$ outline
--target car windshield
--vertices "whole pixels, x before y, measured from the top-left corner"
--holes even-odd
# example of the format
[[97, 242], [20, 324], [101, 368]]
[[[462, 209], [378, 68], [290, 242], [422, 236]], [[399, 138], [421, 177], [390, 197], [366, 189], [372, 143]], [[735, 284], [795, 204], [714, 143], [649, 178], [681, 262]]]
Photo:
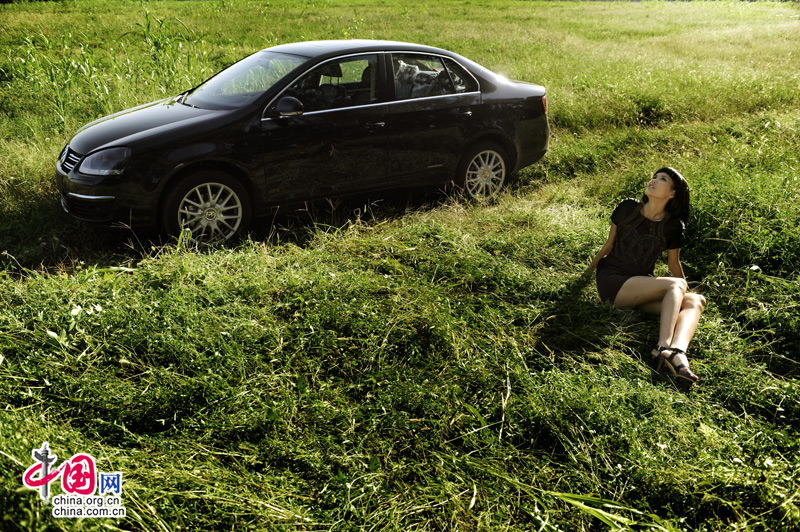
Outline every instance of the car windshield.
[[225, 69], [190, 92], [182, 99], [181, 103], [204, 109], [225, 110], [240, 108], [251, 103], [297, 67], [306, 62], [308, 58], [280, 53], [265, 51], [261, 51], [249, 56]]

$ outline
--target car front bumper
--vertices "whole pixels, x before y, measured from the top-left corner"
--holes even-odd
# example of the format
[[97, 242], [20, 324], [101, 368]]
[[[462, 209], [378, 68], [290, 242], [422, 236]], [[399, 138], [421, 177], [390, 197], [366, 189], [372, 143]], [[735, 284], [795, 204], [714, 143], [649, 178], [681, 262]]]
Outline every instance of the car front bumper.
[[155, 226], [156, 218], [155, 209], [148, 194], [131, 190], [131, 184], [119, 183], [108, 185], [99, 184], [93, 185], [76, 182], [58, 168], [55, 175], [56, 183], [60, 196], [60, 202], [63, 210], [75, 218], [87, 222], [105, 225], [122, 224], [133, 227], [151, 228]]

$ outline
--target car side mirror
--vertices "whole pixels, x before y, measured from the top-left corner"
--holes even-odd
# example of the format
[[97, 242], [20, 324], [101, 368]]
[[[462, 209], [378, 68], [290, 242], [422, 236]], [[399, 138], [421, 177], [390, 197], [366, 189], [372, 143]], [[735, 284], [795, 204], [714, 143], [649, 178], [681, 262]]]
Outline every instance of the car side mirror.
[[296, 98], [287, 96], [280, 99], [276, 105], [275, 110], [280, 117], [284, 117], [299, 116], [303, 114], [304, 110], [303, 103]]

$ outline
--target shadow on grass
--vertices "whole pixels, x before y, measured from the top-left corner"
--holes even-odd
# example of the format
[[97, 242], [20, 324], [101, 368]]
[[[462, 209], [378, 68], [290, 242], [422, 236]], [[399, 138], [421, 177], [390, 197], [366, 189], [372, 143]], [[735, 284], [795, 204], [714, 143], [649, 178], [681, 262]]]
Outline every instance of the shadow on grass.
[[[57, 203], [34, 202], [23, 212], [5, 212], [0, 218], [0, 270], [11, 271], [36, 270], [70, 270], [80, 265], [132, 264], [157, 252], [158, 248], [176, 243], [175, 237], [164, 237], [155, 231], [134, 230], [128, 227], [107, 227], [79, 221], [64, 213]], [[273, 215], [256, 218], [250, 226], [249, 239], [276, 244], [290, 243], [302, 247], [307, 246], [318, 230], [335, 230], [344, 228], [357, 220], [378, 223], [399, 218], [411, 211], [430, 208], [449, 199], [443, 191], [421, 190], [382, 196], [374, 200], [366, 197], [319, 201], [305, 206], [279, 209]]]
[[375, 197], [363, 196], [321, 200], [301, 206], [280, 208], [272, 215], [259, 218], [251, 225], [250, 238], [256, 241], [268, 241], [275, 244], [289, 243], [302, 247], [308, 246], [314, 239], [317, 233], [342, 230], [354, 223], [361, 222], [375, 225], [399, 219], [411, 212], [430, 209], [450, 201], [452, 196], [440, 189], [418, 189], [418, 190], [387, 193]]
[[547, 310], [547, 326], [541, 331], [537, 348], [540, 352], [549, 353], [553, 362], [561, 367], [587, 365], [598, 367], [618, 364], [611, 352], [623, 353], [636, 363], [635, 374], [650, 377], [654, 381], [671, 382], [669, 378], [653, 373], [650, 367], [648, 356], [652, 347], [657, 342], [658, 317], [634, 310], [621, 310], [599, 301], [596, 291], [594, 275], [584, 274], [569, 279], [560, 293], [550, 297], [551, 304]]
[[155, 241], [152, 236], [125, 228], [112, 228], [93, 225], [74, 219], [62, 211], [56, 202], [56, 205], [34, 204], [26, 212], [3, 215], [0, 222], [0, 269], [7, 271], [39, 270], [46, 271], [57, 271], [70, 270], [82, 264], [126, 264], [141, 258], [151, 250]]

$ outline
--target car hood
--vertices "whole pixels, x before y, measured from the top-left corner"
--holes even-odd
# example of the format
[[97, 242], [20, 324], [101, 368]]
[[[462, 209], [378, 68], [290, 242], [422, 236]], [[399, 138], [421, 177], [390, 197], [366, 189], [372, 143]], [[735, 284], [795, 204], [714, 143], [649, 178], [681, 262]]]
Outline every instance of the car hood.
[[70, 147], [77, 153], [85, 154], [107, 145], [125, 145], [144, 136], [151, 136], [159, 130], [170, 130], [176, 127], [184, 126], [194, 121], [201, 122], [209, 118], [217, 116], [225, 111], [205, 110], [179, 103], [177, 98], [169, 98], [107, 116], [83, 126], [74, 136], [70, 142]]

